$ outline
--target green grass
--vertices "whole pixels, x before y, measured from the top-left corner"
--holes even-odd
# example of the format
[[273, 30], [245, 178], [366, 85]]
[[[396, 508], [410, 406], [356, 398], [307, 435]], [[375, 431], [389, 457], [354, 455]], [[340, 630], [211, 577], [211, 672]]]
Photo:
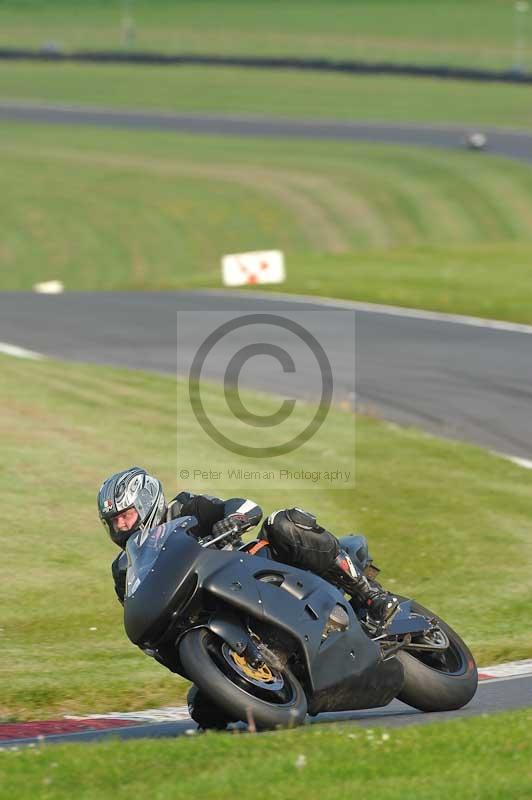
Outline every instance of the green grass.
[[[464, 636], [481, 664], [532, 656], [529, 628], [532, 564], [532, 524], [530, 512], [531, 473], [474, 447], [446, 441], [367, 418], [356, 420], [356, 484], [354, 490], [338, 491], [325, 482], [237, 481], [226, 476], [227, 454], [218, 450], [188, 422], [177, 446], [176, 437], [176, 401], [180, 420], [187, 420], [184, 387], [170, 379], [130, 371], [56, 363], [52, 361], [30, 362], [1, 357], [3, 411], [0, 419], [2, 494], [5, 522], [0, 532], [2, 557], [1, 718], [47, 718], [63, 713], [84, 713], [179, 704], [184, 698], [185, 684], [127, 642], [121, 623], [121, 607], [115, 599], [109, 566], [116, 552], [96, 517], [95, 494], [104, 477], [133, 463], [141, 463], [161, 477], [168, 493], [187, 487], [228, 497], [241, 494], [255, 498], [267, 510], [297, 503], [318, 511], [321, 522], [340, 535], [354, 529], [366, 532], [386, 586], [414, 597], [441, 615]], [[289, 468], [321, 469], [330, 457], [338, 468], [351, 466], [353, 454], [346, 433], [353, 420], [347, 411], [332, 411], [327, 422], [328, 456], [319, 437], [279, 462]], [[181, 481], [177, 472], [192, 461], [202, 467], [222, 470], [221, 478], [198, 482]], [[210, 414], [222, 425], [230, 424], [222, 392], [213, 386], [205, 395]], [[263, 413], [278, 408], [278, 399], [250, 395], [246, 402]], [[287, 424], [298, 430], [309, 409], [300, 403]], [[256, 462], [241, 462], [244, 467], [258, 468]], [[274, 468], [272, 460], [260, 467]]]
[[298, 71], [199, 67], [149, 67], [3, 62], [0, 77], [0, 97], [1, 101], [22, 100], [30, 102], [67, 103], [177, 112], [214, 112], [226, 114], [246, 114], [312, 118], [332, 118], [344, 120], [468, 125], [472, 127], [495, 125], [518, 128], [532, 128], [532, 108], [529, 100], [530, 88], [526, 86], [383, 76], [359, 76]]
[[287, 290], [531, 322], [532, 314], [528, 301], [532, 250], [532, 169], [507, 160], [468, 153], [344, 143], [179, 136], [141, 132], [126, 137], [119, 131], [5, 125], [0, 132], [5, 192], [0, 199], [4, 235], [0, 248], [0, 289], [27, 290], [38, 280], [61, 279], [68, 290], [114, 290], [177, 289], [220, 286], [220, 258], [224, 253], [275, 247], [284, 250], [287, 258]]
[[124, 48], [123, 12], [129, 7], [134, 21], [135, 37], [130, 48], [171, 52], [201, 52], [258, 55], [293, 55], [406, 62], [463, 64], [486, 67], [511, 67], [515, 62], [516, 25], [523, 24], [524, 52], [517, 62], [530, 65], [530, 30], [526, 14], [516, 15], [512, 0], [361, 0], [331, 0], [325, 3], [314, 0], [282, 0], [246, 2], [242, 0], [170, 2], [166, 0], [132, 0], [127, 4], [119, 0], [80, 2], [32, 0], [4, 0], [0, 5], [0, 44], [39, 47], [47, 41], [59, 42], [67, 49]]
[[436, 310], [445, 313], [460, 314], [525, 323], [532, 323], [532, 310], [530, 304], [530, 274], [532, 259], [532, 248], [527, 244], [507, 241], [498, 243], [455, 246], [419, 246], [415, 248], [400, 248], [384, 251], [365, 251], [340, 255], [326, 254], [303, 256], [297, 255], [289, 261], [287, 282], [282, 286], [265, 286], [260, 288], [375, 303]]
[[462, 800], [526, 800], [532, 791], [531, 712], [527, 710], [481, 718], [396, 729], [361, 729], [354, 726], [322, 726], [253, 736], [218, 734], [173, 740], [119, 741], [88, 745], [58, 745], [31, 750], [0, 752], [0, 776], [6, 797], [40, 798], [126, 798], [145, 792], [159, 800], [194, 797], [215, 798], [234, 796], [249, 798], [259, 795], [267, 799], [298, 800], [303, 795], [311, 800], [331, 800], [354, 793], [375, 796], [383, 800], [399, 800], [412, 794], [421, 800], [440, 800], [444, 797], [458, 797]]

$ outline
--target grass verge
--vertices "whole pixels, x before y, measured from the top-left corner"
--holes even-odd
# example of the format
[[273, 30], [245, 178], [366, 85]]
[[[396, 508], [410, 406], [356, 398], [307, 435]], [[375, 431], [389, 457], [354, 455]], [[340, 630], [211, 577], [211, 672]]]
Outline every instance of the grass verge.
[[255, 797], [259, 788], [262, 798], [299, 799], [303, 793], [310, 800], [336, 800], [339, 794], [370, 793], [384, 800], [398, 800], [412, 793], [421, 800], [438, 800], [449, 795], [467, 800], [500, 800], [529, 798], [532, 789], [531, 756], [531, 710], [486, 717], [396, 729], [362, 729], [352, 726], [322, 726], [253, 736], [216, 734], [170, 740], [99, 743], [90, 745], [55, 745], [38, 749], [0, 752], [0, 775], [6, 796], [19, 798], [50, 797], [58, 798], [131, 797], [131, 793], [146, 792], [160, 800], [200, 796], [208, 799], [232, 795]]
[[81, 104], [155, 111], [240, 114], [383, 122], [470, 125], [474, 130], [481, 126], [532, 128], [532, 111], [528, 100], [529, 86], [384, 76], [369, 76], [298, 71], [200, 67], [149, 67], [108, 65], [52, 64], [29, 62], [3, 62], [0, 84], [1, 101], [24, 100], [29, 102]]
[[399, 248], [386, 251], [364, 251], [345, 254], [295, 255], [288, 260], [287, 281], [283, 286], [262, 286], [262, 290], [282, 291], [431, 310], [525, 323], [532, 323], [532, 313], [529, 302], [530, 266], [532, 259], [532, 248], [527, 244], [508, 241], [481, 245]]
[[[94, 498], [104, 476], [138, 462], [162, 478], [168, 494], [188, 486], [177, 477], [180, 461], [174, 436], [177, 404], [180, 415], [185, 407], [185, 386], [170, 379], [132, 371], [64, 364], [51, 361], [29, 362], [1, 356], [3, 411], [0, 421], [2, 448], [2, 505], [10, 511], [0, 534], [3, 567], [1, 695], [1, 718], [44, 718], [63, 713], [85, 713], [180, 704], [186, 685], [127, 643], [121, 624], [121, 608], [114, 596], [109, 566], [116, 552], [97, 519]], [[323, 523], [339, 535], [355, 529], [366, 532], [386, 586], [418, 599], [456, 627], [472, 648], [480, 664], [532, 656], [529, 628], [532, 552], [532, 524], [530, 512], [531, 473], [470, 446], [432, 438], [413, 429], [403, 429], [371, 419], [357, 419], [357, 490], [338, 492], [323, 482], [294, 487], [269, 481], [237, 481], [224, 474], [224, 456], [190, 429], [186, 446], [199, 465], [221, 470], [221, 478], [206, 481], [203, 490], [224, 497], [241, 495], [254, 497], [266, 511], [297, 503], [313, 509]], [[334, 410], [327, 423], [328, 446], [339, 468], [353, 456], [345, 447], [345, 432], [352, 419], [346, 411]], [[323, 464], [324, 452], [311, 442], [305, 458], [297, 451], [283, 460], [284, 467], [315, 470]], [[211, 386], [208, 397], [215, 420], [226, 422], [227, 411], [221, 390]], [[277, 399], [250, 394], [245, 405], [266, 412], [279, 408]], [[299, 403], [288, 423], [300, 431], [306, 408]]]

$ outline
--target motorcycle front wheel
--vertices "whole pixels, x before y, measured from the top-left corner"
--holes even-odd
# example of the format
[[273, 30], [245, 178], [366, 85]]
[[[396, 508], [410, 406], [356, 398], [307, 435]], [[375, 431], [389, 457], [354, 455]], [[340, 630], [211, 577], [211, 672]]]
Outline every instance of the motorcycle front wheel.
[[244, 656], [239, 655], [224, 641], [207, 629], [199, 628], [187, 633], [180, 642], [179, 649], [180, 658], [187, 675], [204, 695], [212, 701], [213, 705], [221, 709], [232, 719], [254, 724], [257, 729], [294, 726], [302, 723], [307, 713], [307, 702], [303, 689], [295, 677], [286, 669], [278, 670], [265, 664], [257, 667], [248, 664]]
[[444, 711], [459, 709], [468, 703], [475, 694], [478, 683], [478, 675], [474, 659], [467, 646], [453, 629], [436, 615], [416, 602], [412, 600], [412, 611], [429, 619], [436, 619], [438, 626], [448, 638], [450, 644], [445, 651], [400, 651], [396, 656], [403, 666], [405, 675], [405, 682], [398, 699], [405, 703], [425, 712]]

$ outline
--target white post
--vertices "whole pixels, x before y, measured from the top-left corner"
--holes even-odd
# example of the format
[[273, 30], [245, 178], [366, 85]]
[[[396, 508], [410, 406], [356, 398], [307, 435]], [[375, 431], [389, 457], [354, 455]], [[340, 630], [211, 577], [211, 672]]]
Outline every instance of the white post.
[[136, 32], [134, 16], [133, 15], [133, 4], [134, 0], [122, 0], [121, 40], [123, 46], [128, 47], [133, 45], [135, 41]]
[[526, 29], [527, 17], [527, 13], [529, 9], [529, 3], [525, 0], [516, 0], [514, 7], [514, 43], [513, 70], [518, 73], [525, 72]]

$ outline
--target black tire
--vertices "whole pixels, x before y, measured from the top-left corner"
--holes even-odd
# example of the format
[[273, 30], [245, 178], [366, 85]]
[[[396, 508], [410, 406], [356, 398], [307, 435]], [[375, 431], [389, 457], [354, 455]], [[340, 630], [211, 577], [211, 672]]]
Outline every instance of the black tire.
[[411, 706], [425, 712], [446, 711], [459, 709], [468, 703], [475, 694], [478, 683], [477, 669], [472, 654], [466, 645], [454, 630], [436, 615], [416, 602], [412, 600], [412, 611], [437, 620], [439, 625], [449, 639], [450, 647], [439, 656], [420, 651], [415, 654], [411, 652], [399, 652], [396, 656], [404, 666], [405, 682], [398, 699]]
[[190, 689], [187, 696], [187, 703], [190, 716], [198, 725], [202, 730], [225, 730], [228, 723], [238, 721], [234, 716], [232, 718], [218, 707], [203, 693], [194, 685]]
[[302, 687], [292, 674], [287, 670], [275, 673], [276, 679], [272, 689], [266, 684], [247, 680], [237, 668], [236, 664], [232, 667], [228, 654], [232, 652], [226, 643], [206, 628], [199, 628], [188, 632], [183, 638], [179, 646], [179, 653], [182, 664], [188, 676], [205, 696], [230, 719], [246, 722], [251, 717], [257, 729], [294, 726], [302, 723], [307, 713], [307, 701]]

